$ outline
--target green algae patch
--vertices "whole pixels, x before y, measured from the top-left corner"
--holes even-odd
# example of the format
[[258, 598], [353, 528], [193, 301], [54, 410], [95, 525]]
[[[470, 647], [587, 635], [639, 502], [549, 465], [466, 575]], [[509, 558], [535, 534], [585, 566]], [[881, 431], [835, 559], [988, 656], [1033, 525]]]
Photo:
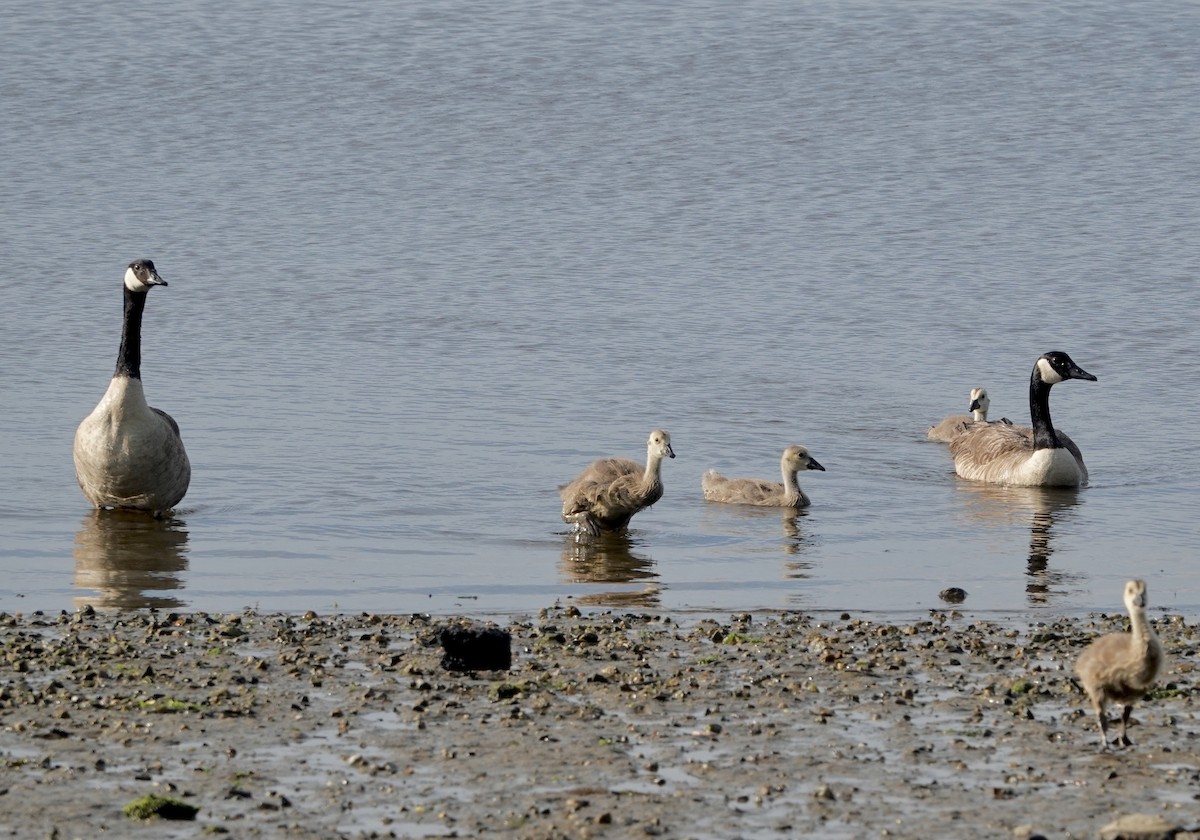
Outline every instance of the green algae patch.
[[147, 712], [165, 714], [202, 711], [203, 707], [199, 704], [168, 697], [157, 697], [139, 701], [139, 707]]
[[147, 795], [126, 804], [123, 809], [123, 813], [129, 818], [139, 820], [149, 820], [155, 817], [168, 820], [194, 820], [199, 808], [176, 798], [153, 795]]

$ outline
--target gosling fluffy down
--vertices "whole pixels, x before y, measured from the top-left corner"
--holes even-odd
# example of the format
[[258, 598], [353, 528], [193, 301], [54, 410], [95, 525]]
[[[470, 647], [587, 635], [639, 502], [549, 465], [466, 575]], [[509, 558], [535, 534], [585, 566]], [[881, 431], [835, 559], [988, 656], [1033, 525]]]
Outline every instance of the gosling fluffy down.
[[810, 505], [810, 499], [799, 486], [797, 473], [802, 470], [826, 471], [824, 467], [814, 458], [804, 446], [792, 445], [784, 450], [780, 462], [782, 483], [750, 478], [728, 478], [713, 470], [707, 471], [702, 478], [702, 491], [706, 500], [715, 502], [789, 508], [802, 508]]
[[1127, 730], [1133, 706], [1155, 682], [1163, 667], [1165, 657], [1162, 646], [1146, 616], [1147, 601], [1145, 581], [1137, 579], [1127, 581], [1124, 591], [1124, 602], [1131, 619], [1131, 632], [1107, 634], [1093, 641], [1078, 658], [1075, 669], [1090, 700], [1098, 722], [1103, 750], [1109, 747], [1105, 710], [1109, 701], [1123, 705], [1120, 734], [1113, 744], [1117, 746], [1131, 746]]
[[986, 423], [990, 404], [990, 400], [985, 389], [981, 387], [971, 389], [969, 399], [969, 408], [970, 414], [963, 414], [949, 415], [935, 425], [931, 425], [927, 431], [927, 439], [939, 442], [948, 442], [976, 423]]
[[619, 458], [605, 458], [593, 462], [574, 480], [559, 489], [563, 503], [562, 514], [564, 521], [574, 524], [583, 532], [594, 535], [625, 530], [635, 513], [651, 506], [661, 498], [664, 492], [661, 476], [662, 459], [675, 457], [668, 431], [657, 429], [652, 431], [647, 442], [647, 459], [644, 467], [635, 461]]

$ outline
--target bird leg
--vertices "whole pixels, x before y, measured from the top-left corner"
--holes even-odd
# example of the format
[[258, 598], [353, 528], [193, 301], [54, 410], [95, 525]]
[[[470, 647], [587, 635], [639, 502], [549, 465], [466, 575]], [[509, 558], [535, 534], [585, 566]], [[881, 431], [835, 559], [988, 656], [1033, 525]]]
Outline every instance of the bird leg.
[[1096, 714], [1101, 736], [1102, 743], [1101, 750], [1106, 752], [1110, 746], [1107, 733], [1108, 721], [1102, 709], [1097, 709]]
[[1129, 747], [1134, 744], [1128, 737], [1126, 732], [1132, 713], [1132, 705], [1124, 705], [1121, 721], [1121, 732], [1119, 737], [1116, 742], [1119, 746]]

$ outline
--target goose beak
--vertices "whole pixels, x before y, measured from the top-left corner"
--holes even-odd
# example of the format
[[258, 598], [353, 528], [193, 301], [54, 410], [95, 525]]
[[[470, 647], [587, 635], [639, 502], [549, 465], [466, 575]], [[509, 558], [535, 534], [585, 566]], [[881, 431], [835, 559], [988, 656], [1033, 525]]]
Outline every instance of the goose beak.
[[977, 399], [972, 400], [967, 410], [973, 412], [981, 408], [980, 401]]
[[160, 277], [156, 271], [152, 271], [145, 282], [149, 285], [153, 286], [155, 285], [168, 286], [168, 283]]
[[807, 468], [809, 470], [814, 470], [825, 471], [825, 468], [815, 459], [810, 456], [809, 461]]
[[1098, 381], [1097, 377], [1085, 371], [1077, 365], [1073, 364], [1068, 372], [1068, 377], [1071, 378], [1093, 381]]
[[672, 447], [669, 444], [666, 449], [666, 453], [669, 458], [673, 459], [676, 457]]

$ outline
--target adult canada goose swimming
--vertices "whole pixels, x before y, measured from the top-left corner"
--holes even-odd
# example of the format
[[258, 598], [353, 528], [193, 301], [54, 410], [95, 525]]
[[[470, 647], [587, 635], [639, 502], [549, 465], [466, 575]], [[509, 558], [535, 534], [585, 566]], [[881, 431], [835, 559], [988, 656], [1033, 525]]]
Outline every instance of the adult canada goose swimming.
[[1051, 351], [1038, 358], [1033, 368], [1030, 383], [1030, 409], [1033, 431], [1001, 423], [976, 424], [950, 440], [950, 450], [957, 474], [963, 478], [1001, 484], [1028, 486], [1078, 486], [1087, 482], [1088, 472], [1077, 447], [1069, 448], [1053, 427], [1049, 409], [1049, 393], [1053, 385], [1068, 379], [1096, 381], [1096, 377], [1077, 366], [1065, 352]]
[[1130, 746], [1131, 742], [1126, 733], [1134, 702], [1140, 699], [1153, 684], [1162, 668], [1164, 660], [1163, 647], [1146, 617], [1146, 583], [1142, 580], [1130, 580], [1125, 585], [1124, 602], [1131, 618], [1131, 632], [1110, 633], [1093, 641], [1078, 658], [1075, 669], [1088, 695], [1098, 720], [1103, 750], [1108, 748], [1106, 704], [1110, 701], [1122, 704], [1121, 733], [1114, 743], [1119, 746]]
[[176, 422], [168, 414], [147, 404], [140, 375], [141, 321], [148, 293], [153, 286], [166, 286], [150, 260], [136, 260], [128, 265], [124, 278], [124, 312], [122, 336], [115, 371], [107, 390], [95, 409], [79, 424], [74, 441], [74, 458], [77, 480], [86, 498], [97, 508], [107, 507], [146, 510], [158, 516], [174, 507], [184, 497], [190, 482], [190, 465]]
[[927, 432], [927, 438], [932, 441], [943, 442], [948, 442], [967, 428], [977, 423], [986, 423], [990, 401], [985, 388], [977, 387], [970, 390], [969, 408], [970, 414], [962, 414], [950, 415], [935, 425], [931, 425]]
[[813, 458], [804, 446], [793, 445], [784, 449], [780, 464], [783, 483], [751, 478], [728, 478], [713, 470], [709, 470], [702, 476], [702, 487], [704, 498], [709, 501], [727, 503], [788, 508], [800, 508], [809, 506], [810, 500], [800, 488], [797, 476], [799, 470], [826, 470], [823, 466]]
[[628, 459], [608, 458], [595, 461], [570, 483], [561, 487], [560, 494], [563, 501], [562, 516], [564, 521], [576, 524], [582, 531], [595, 535], [603, 531], [611, 532], [624, 530], [635, 513], [652, 505], [662, 497], [661, 464], [664, 457], [675, 458], [668, 432], [658, 429], [650, 434], [647, 444], [647, 460], [645, 466]]

